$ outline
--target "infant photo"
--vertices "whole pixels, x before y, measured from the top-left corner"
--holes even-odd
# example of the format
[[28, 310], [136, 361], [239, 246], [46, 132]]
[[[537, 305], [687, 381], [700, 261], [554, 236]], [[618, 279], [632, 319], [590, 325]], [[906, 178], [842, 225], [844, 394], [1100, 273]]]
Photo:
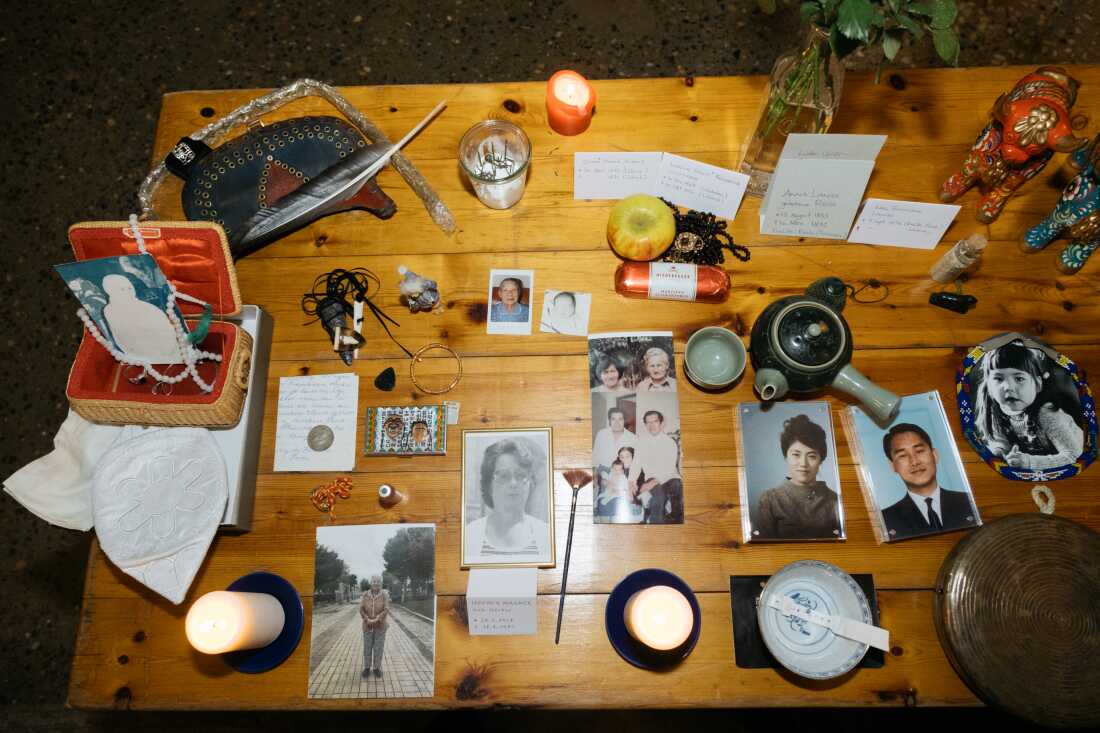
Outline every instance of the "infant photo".
[[545, 290], [540, 326], [540, 331], [565, 335], [582, 336], [587, 335], [591, 301], [591, 294], [568, 291]]
[[755, 402], [738, 404], [740, 449], [744, 467], [740, 484], [744, 541], [840, 540], [845, 538], [843, 508], [840, 498], [840, 484], [830, 409], [828, 402], [774, 402], [766, 405]]

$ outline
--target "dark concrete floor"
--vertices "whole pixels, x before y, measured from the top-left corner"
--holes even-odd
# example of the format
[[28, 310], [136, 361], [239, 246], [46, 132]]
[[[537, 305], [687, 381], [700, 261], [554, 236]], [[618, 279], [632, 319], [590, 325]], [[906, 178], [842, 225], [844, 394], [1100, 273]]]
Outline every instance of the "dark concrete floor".
[[[8, 132], [0, 149], [0, 176], [5, 327], [0, 365], [0, 479], [47, 450], [65, 412], [64, 384], [80, 332], [74, 305], [50, 265], [72, 259], [64, 233], [71, 222], [124, 217], [134, 209], [136, 188], [147, 170], [161, 95], [172, 90], [277, 86], [304, 75], [342, 85], [546, 79], [558, 67], [576, 68], [592, 78], [766, 73], [777, 54], [797, 42], [797, 3], [768, 18], [751, 2], [624, 0], [438, 1], [411, 3], [315, 2], [230, 3], [198, 0], [188, 3], [19, 2], [7, 7], [0, 40]], [[7, 730], [193, 729], [341, 727], [368, 719], [346, 715], [236, 715], [87, 714], [63, 709], [90, 536], [41, 523], [5, 495], [0, 498], [0, 586], [9, 590], [0, 614], [0, 725]], [[1100, 62], [1094, 1], [959, 0], [962, 66]], [[489, 729], [601, 724], [612, 729], [636, 728], [639, 724], [709, 726], [738, 729], [784, 723], [853, 729], [944, 721], [948, 716], [920, 710], [803, 715], [796, 713], [581, 714], [542, 716], [525, 713], [463, 716], [471, 727]], [[371, 715], [370, 722], [388, 729], [427, 730], [443, 724], [439, 715]], [[951, 722], [1012, 725], [1000, 715], [981, 710], [950, 713]], [[929, 45], [900, 53], [898, 66], [938, 65]], [[855, 57], [849, 65], [868, 68], [876, 61], [874, 55]]]

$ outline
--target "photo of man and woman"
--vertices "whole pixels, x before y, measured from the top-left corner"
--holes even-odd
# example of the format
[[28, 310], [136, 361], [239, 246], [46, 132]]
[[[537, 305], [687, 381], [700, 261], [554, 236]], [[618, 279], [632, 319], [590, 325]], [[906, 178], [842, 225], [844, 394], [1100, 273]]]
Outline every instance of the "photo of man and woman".
[[631, 524], [674, 524], [684, 522], [684, 490], [681, 470], [682, 450], [674, 355], [671, 332], [600, 334], [589, 337], [589, 379], [592, 407], [594, 486], [594, 521], [598, 523]]
[[904, 396], [896, 419], [884, 429], [858, 407], [847, 408], [845, 417], [850, 443], [859, 465], [860, 479], [871, 514], [872, 524], [880, 541], [887, 542], [979, 526], [981, 521], [938, 391]]

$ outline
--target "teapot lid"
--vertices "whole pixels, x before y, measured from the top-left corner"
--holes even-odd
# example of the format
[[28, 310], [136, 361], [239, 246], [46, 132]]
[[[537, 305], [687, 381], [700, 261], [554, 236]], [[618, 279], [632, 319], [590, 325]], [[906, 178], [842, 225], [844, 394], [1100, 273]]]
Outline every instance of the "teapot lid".
[[808, 299], [796, 301], [787, 306], [775, 317], [771, 331], [772, 346], [779, 358], [793, 367], [810, 371], [822, 371], [835, 365], [843, 356], [847, 343], [845, 329], [837, 313], [826, 305], [817, 301]]

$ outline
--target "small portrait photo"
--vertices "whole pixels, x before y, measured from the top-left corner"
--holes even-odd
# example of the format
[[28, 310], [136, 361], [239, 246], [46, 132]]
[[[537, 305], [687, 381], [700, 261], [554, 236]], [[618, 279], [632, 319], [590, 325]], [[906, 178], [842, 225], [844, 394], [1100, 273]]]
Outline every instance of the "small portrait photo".
[[424, 405], [417, 406], [367, 407], [365, 418], [365, 455], [445, 455], [447, 427], [443, 405]]
[[589, 336], [589, 382], [591, 391], [617, 394], [651, 392], [676, 392], [676, 372], [672, 336], [671, 332], [594, 334]]
[[1087, 423], [1079, 394], [1072, 375], [1036, 343], [1017, 339], [983, 353], [969, 373], [969, 384], [972, 403], [972, 423], [964, 426], [969, 438], [987, 451], [989, 456], [1014, 469], [1033, 470], [1055, 469], [1075, 463], [1085, 451]]
[[[95, 259], [57, 265], [55, 267], [99, 331], [117, 350], [131, 358], [154, 364], [176, 364], [182, 361], [176, 330], [166, 312], [171, 287], [151, 254], [139, 254]], [[189, 332], [183, 315], [177, 304], [175, 314], [184, 334]]]
[[858, 462], [861, 484], [872, 510], [872, 522], [880, 539], [886, 542], [978, 526], [982, 523], [938, 391], [904, 396], [897, 417], [885, 430], [857, 406], [846, 410], [846, 425], [851, 443]]
[[317, 527], [316, 531], [314, 583], [311, 620], [308, 698], [386, 698], [433, 697], [434, 691], [436, 595], [435, 582], [435, 526], [431, 524], [378, 524]]
[[845, 538], [844, 519], [834, 434], [829, 404], [825, 402], [776, 402], [765, 404], [754, 402], [737, 405], [740, 446], [743, 468], [741, 484], [742, 521], [745, 541], [841, 540]]
[[502, 431], [492, 430], [463, 430], [462, 553], [462, 567], [499, 566], [554, 567], [555, 551], [553, 517], [552, 436], [550, 427]]
[[539, 331], [574, 336], [587, 336], [588, 324], [591, 305], [591, 294], [571, 291], [545, 290]]
[[636, 398], [635, 414], [636, 422], [633, 445], [624, 445], [617, 450], [606, 477], [599, 487], [594, 502], [594, 519], [599, 523], [681, 524], [684, 520], [684, 489], [682, 469], [682, 445], [678, 401], [676, 393], [639, 393]]
[[503, 270], [493, 269], [490, 273], [489, 282], [487, 332], [493, 334], [529, 335], [531, 333], [534, 275], [534, 270]]

